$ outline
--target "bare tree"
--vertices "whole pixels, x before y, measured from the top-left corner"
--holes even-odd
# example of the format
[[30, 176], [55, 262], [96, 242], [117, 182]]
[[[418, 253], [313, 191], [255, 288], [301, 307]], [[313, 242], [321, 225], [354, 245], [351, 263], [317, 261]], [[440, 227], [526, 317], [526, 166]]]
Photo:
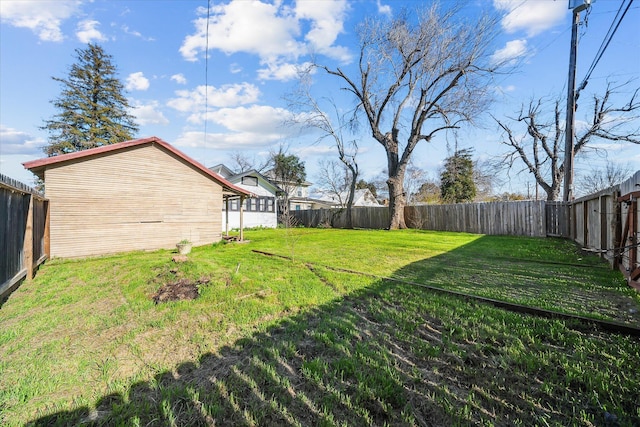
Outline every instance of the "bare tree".
[[414, 196], [419, 190], [422, 184], [427, 180], [428, 176], [426, 171], [418, 167], [410, 160], [406, 172], [404, 182], [404, 191], [406, 199], [406, 204], [410, 205], [414, 203]]
[[494, 183], [496, 179], [491, 163], [488, 161], [475, 160], [473, 167], [473, 179], [476, 186], [476, 196], [474, 201], [487, 201], [492, 199]]
[[[357, 128], [357, 120], [354, 112], [349, 119], [346, 114], [341, 114], [335, 103], [331, 98], [325, 97], [317, 100], [310, 92], [312, 70], [313, 66], [299, 72], [299, 83], [296, 91], [288, 96], [289, 105], [293, 110], [304, 111], [306, 113], [298, 115], [296, 120], [304, 125], [321, 131], [320, 141], [326, 138], [332, 139], [337, 150], [339, 159], [349, 173], [346, 206], [346, 228], [352, 228], [352, 208], [356, 184], [359, 174], [359, 167], [356, 159], [358, 151], [358, 145], [356, 140], [346, 141], [345, 132], [352, 131]], [[320, 107], [320, 101], [332, 109], [333, 119]]]
[[497, 33], [497, 19], [482, 15], [474, 22], [465, 22], [461, 15], [462, 7], [458, 6], [445, 10], [436, 4], [413, 12], [407, 11], [391, 20], [379, 18], [366, 20], [359, 28], [360, 48], [357, 74], [353, 76], [341, 68], [320, 67], [330, 74], [339, 77], [358, 102], [358, 108], [365, 116], [374, 138], [386, 151], [388, 176], [386, 180], [389, 191], [390, 229], [405, 228], [404, 213], [406, 198], [403, 187], [407, 165], [416, 146], [422, 142], [430, 142], [440, 132], [457, 129], [462, 122], [471, 122], [485, 109], [491, 93], [487, 78], [493, 75], [496, 69], [490, 56], [492, 43]]
[[[528, 107], [523, 106], [517, 117], [507, 117], [513, 124], [494, 118], [506, 136], [501, 142], [509, 147], [509, 151], [503, 156], [502, 160], [509, 171], [520, 161], [524, 164], [524, 170], [532, 174], [540, 187], [546, 192], [548, 201], [553, 201], [558, 199], [565, 172], [563, 162], [564, 132], [563, 113], [560, 106], [562, 101], [558, 100], [554, 101], [553, 114], [550, 119], [544, 110], [549, 103], [541, 99], [529, 103]], [[593, 139], [601, 139], [617, 142], [629, 142], [640, 145], [640, 127], [632, 128], [633, 120], [638, 118], [637, 112], [640, 108], [638, 97], [639, 88], [632, 91], [628, 101], [621, 106], [613, 106], [612, 100], [626, 84], [614, 86], [609, 82], [603, 96], [593, 95], [593, 108], [584, 128], [577, 131], [574, 146], [575, 155], [586, 151]]]
[[329, 195], [333, 199], [341, 206], [346, 206], [348, 199], [348, 193], [351, 183], [350, 171], [348, 169], [343, 163], [333, 160], [323, 160], [319, 162], [319, 167], [317, 183], [320, 187], [322, 192]]
[[581, 176], [581, 177], [578, 181], [579, 190], [575, 193], [583, 195], [593, 194], [619, 184], [631, 177], [634, 171], [627, 165], [623, 165], [611, 162], [607, 162], [606, 167], [593, 170]]
[[251, 170], [255, 170], [261, 173], [269, 167], [273, 167], [273, 152], [266, 159], [261, 162], [254, 157], [249, 157], [246, 152], [234, 151], [229, 155], [230, 163], [230, 168], [236, 173], [243, 173]]

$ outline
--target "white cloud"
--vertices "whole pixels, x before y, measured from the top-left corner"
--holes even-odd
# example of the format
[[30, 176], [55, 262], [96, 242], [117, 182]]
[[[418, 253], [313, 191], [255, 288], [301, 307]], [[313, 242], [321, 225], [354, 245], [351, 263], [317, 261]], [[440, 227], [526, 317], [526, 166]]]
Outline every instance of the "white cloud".
[[242, 72], [243, 69], [241, 65], [237, 63], [233, 63], [229, 65], [229, 70], [232, 74], [236, 74]]
[[281, 134], [282, 130], [276, 131], [275, 129], [281, 128], [285, 120], [292, 117], [292, 113], [285, 109], [268, 106], [253, 105], [249, 107], [225, 108], [208, 112], [208, 119], [217, 124], [221, 125], [230, 130], [238, 132], [246, 132], [271, 134], [276, 133]]
[[[296, 56], [303, 50], [293, 36], [299, 33], [298, 23], [290, 9], [286, 8], [280, 9], [278, 5], [268, 4], [255, 0], [249, 2], [236, 0], [224, 5], [213, 6], [210, 11], [209, 34], [209, 49], [218, 49], [229, 54], [237, 52], [243, 52], [258, 55], [262, 58], [276, 57], [282, 55], [291, 55]], [[206, 47], [206, 39], [207, 21], [206, 16], [195, 20], [195, 34], [186, 37], [180, 49], [181, 53], [186, 60], [195, 61], [198, 53], [204, 51]], [[201, 14], [206, 13], [206, 9], [201, 8]]]
[[392, 10], [391, 6], [387, 5], [383, 5], [380, 0], [377, 0], [378, 13], [389, 16], [393, 15], [392, 14]]
[[129, 75], [126, 80], [126, 89], [129, 91], [137, 90], [139, 91], [143, 91], [148, 89], [150, 85], [149, 80], [144, 76], [143, 72], [136, 72]]
[[178, 73], [171, 76], [170, 79], [175, 82], [182, 85], [187, 84], [187, 80], [183, 74], [182, 73]]
[[309, 42], [310, 51], [316, 52], [341, 61], [346, 62], [351, 61], [351, 55], [346, 47], [338, 46], [333, 46], [337, 38], [343, 31], [343, 25], [348, 7], [345, 0], [331, 2], [327, 1], [323, 2], [318, 2], [298, 1], [296, 4], [296, 16], [300, 19], [306, 19], [311, 21], [311, 28], [304, 38]]
[[143, 36], [140, 32], [135, 30], [131, 30], [127, 25], [122, 25], [121, 28], [124, 33], [137, 37], [138, 37], [146, 41], [155, 41], [155, 39], [151, 37], [147, 37]]
[[159, 104], [156, 100], [145, 104], [139, 102], [134, 102], [131, 113], [137, 118], [136, 122], [142, 126], [154, 124], [163, 125], [169, 124], [169, 121], [159, 109]]
[[42, 154], [42, 147], [46, 145], [46, 141], [41, 138], [37, 138], [32, 136], [27, 133], [8, 127], [4, 125], [0, 125], [0, 141], [3, 141], [0, 145], [0, 153], [2, 156], [20, 154], [31, 155]]
[[508, 63], [512, 64], [520, 58], [527, 56], [529, 54], [527, 44], [527, 40], [521, 39], [515, 40], [508, 41], [502, 49], [498, 49], [492, 56], [492, 63], [501, 63], [503, 64]]
[[46, 1], [2, 0], [0, 3], [0, 18], [2, 22], [16, 27], [29, 29], [38, 36], [41, 41], [48, 41], [59, 42], [63, 40], [64, 36], [60, 27], [63, 21], [78, 13], [82, 2], [78, 0], [56, 0]]
[[292, 117], [292, 113], [285, 109], [268, 106], [253, 106], [249, 107], [225, 108], [209, 113], [207, 118], [212, 122], [229, 130], [229, 132], [207, 134], [206, 141], [202, 132], [189, 131], [184, 133], [177, 139], [176, 144], [189, 147], [204, 147], [220, 149], [232, 149], [269, 147], [293, 135], [298, 135], [300, 128], [296, 126], [285, 125], [285, 120]]
[[[289, 78], [289, 73], [264, 72], [265, 70], [281, 68], [281, 64], [293, 62], [303, 55], [317, 53], [345, 62], [351, 61], [351, 55], [346, 47], [335, 45], [338, 35], [344, 31], [343, 25], [348, 8], [346, 0], [316, 2], [298, 1], [293, 9], [279, 1], [271, 5], [258, 0], [233, 0], [229, 4], [214, 6], [210, 11], [208, 47], [230, 54], [241, 52], [258, 56], [263, 66], [263, 76]], [[180, 52], [187, 61], [196, 61], [199, 54], [206, 49], [207, 17], [199, 17], [194, 21], [195, 32], [184, 39]], [[302, 27], [310, 29], [303, 35]], [[207, 9], [201, 8], [200, 13], [205, 14]]]
[[306, 62], [302, 64], [289, 63], [275, 64], [277, 63], [267, 64], [266, 68], [258, 69], [258, 78], [261, 80], [270, 80], [287, 81], [295, 79], [299, 76], [299, 72], [312, 66], [311, 62]]
[[512, 85], [508, 85], [506, 86], [498, 86], [495, 90], [499, 93], [505, 94], [504, 93], [514, 92], [516, 90], [516, 86]]
[[512, 33], [521, 30], [525, 31], [529, 37], [533, 36], [540, 33], [561, 23], [568, 12], [568, 6], [566, 1], [519, 0], [494, 0], [493, 5], [499, 12], [506, 13], [502, 20], [502, 26], [508, 33]]
[[93, 20], [84, 20], [79, 22], [77, 26], [76, 37], [83, 43], [89, 43], [93, 41], [106, 41], [107, 37], [102, 34], [97, 28], [101, 24], [97, 21]]
[[237, 84], [224, 85], [218, 88], [209, 85], [208, 89], [202, 85], [193, 90], [184, 90], [176, 91], [177, 98], [174, 98], [168, 101], [167, 105], [181, 112], [187, 113], [191, 113], [188, 120], [193, 123], [200, 123], [204, 118], [204, 113], [205, 107], [214, 108], [233, 107], [256, 102], [260, 95], [259, 89], [254, 85], [247, 83]]

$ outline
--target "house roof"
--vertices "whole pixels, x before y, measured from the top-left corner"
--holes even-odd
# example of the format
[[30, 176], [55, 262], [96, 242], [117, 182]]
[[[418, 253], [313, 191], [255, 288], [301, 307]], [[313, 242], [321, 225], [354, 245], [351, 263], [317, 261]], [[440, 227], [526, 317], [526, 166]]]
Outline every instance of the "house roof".
[[249, 176], [253, 176], [257, 178], [262, 183], [264, 187], [269, 187], [276, 194], [285, 192], [281, 188], [259, 172], [254, 169], [251, 170], [243, 172], [229, 177], [228, 176], [228, 180], [236, 183], [241, 181], [242, 177]]
[[251, 193], [234, 185], [220, 175], [208, 169], [202, 164], [191, 158], [168, 143], [157, 137], [153, 136], [152, 137], [137, 139], [71, 153], [24, 162], [23, 166], [35, 174], [40, 178], [43, 178], [44, 170], [48, 167], [54, 165], [59, 165], [76, 160], [89, 159], [95, 156], [141, 146], [148, 145], [154, 145], [171, 153], [180, 158], [193, 167], [206, 175], [215, 181], [223, 187], [223, 191], [227, 191], [239, 195], [251, 196]]
[[251, 176], [256, 177], [263, 187], [269, 190], [275, 194], [284, 193], [284, 191], [278, 186], [261, 173], [254, 169], [238, 173], [236, 173], [222, 163], [208, 168], [211, 170], [225, 177], [229, 181], [235, 184], [242, 182], [242, 178], [246, 176]]
[[[377, 200], [373, 195], [369, 189], [365, 188], [366, 189], [356, 189], [354, 193], [353, 205], [354, 207], [371, 206], [380, 206], [380, 204]], [[349, 192], [345, 191], [340, 193], [339, 198], [337, 194], [327, 192], [322, 194], [323, 200], [327, 203], [335, 204], [341, 202], [345, 204], [347, 200]]]
[[298, 183], [296, 182], [285, 182], [281, 180], [276, 177], [275, 169], [269, 169], [263, 174], [268, 180], [276, 184], [281, 185], [292, 185], [299, 186], [308, 187], [312, 185], [312, 183], [307, 181], [306, 180]]
[[227, 179], [228, 179], [234, 175], [236, 173], [223, 164], [219, 164], [208, 168], [211, 170], [217, 173]]

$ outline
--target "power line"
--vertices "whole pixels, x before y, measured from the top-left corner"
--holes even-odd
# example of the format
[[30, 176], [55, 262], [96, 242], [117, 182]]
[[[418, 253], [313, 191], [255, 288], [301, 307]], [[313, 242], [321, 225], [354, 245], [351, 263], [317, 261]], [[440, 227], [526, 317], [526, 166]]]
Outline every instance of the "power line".
[[208, 59], [209, 33], [210, 11], [210, 0], [207, 0], [207, 15], [206, 30], [205, 53], [205, 102], [204, 125], [204, 144], [206, 148], [207, 142], [207, 132], [208, 110]]
[[590, 67], [589, 68], [585, 77], [576, 91], [575, 95], [576, 101], [579, 96], [580, 91], [585, 88], [592, 73], [602, 57], [625, 15], [633, 2], [633, 0], [629, 0], [623, 12], [622, 10], [625, 5], [626, 0], [623, 0], [613, 21], [610, 26], [608, 31]]

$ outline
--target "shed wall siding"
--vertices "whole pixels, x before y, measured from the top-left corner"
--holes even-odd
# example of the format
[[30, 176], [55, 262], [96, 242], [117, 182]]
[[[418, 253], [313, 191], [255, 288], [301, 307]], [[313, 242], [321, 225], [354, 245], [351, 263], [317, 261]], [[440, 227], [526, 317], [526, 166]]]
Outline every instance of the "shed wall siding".
[[45, 173], [46, 193], [50, 200], [51, 236], [51, 257], [78, 257], [134, 250], [150, 250], [175, 247], [176, 243], [185, 238], [197, 245], [207, 244], [221, 239], [222, 203], [222, 190], [221, 186], [170, 153], [156, 146], [147, 145], [48, 168]]

